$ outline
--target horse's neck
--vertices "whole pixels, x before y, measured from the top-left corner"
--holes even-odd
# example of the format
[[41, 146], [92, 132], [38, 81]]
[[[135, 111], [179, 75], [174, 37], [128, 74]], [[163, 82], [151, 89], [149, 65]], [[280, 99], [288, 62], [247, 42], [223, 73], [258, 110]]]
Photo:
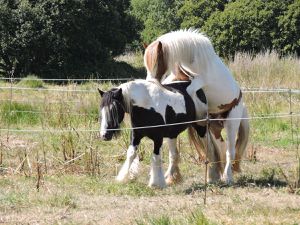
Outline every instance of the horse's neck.
[[[153, 108], [157, 111], [164, 115], [165, 108], [169, 105], [171, 106], [176, 105], [180, 105], [175, 107], [179, 108], [177, 111], [181, 112], [185, 110], [184, 96], [178, 92], [173, 92], [168, 90], [159, 84], [150, 81], [140, 80], [133, 81], [121, 85], [123, 95], [126, 106], [126, 108], [130, 107], [131, 108], [133, 103], [133, 105], [150, 109]], [[180, 104], [176, 103], [180, 102]]]

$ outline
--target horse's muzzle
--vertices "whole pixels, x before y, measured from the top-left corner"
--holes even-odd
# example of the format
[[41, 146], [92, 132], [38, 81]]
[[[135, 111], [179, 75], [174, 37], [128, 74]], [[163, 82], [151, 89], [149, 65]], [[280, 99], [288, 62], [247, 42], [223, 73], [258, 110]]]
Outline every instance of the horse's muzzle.
[[100, 134], [100, 138], [105, 141], [110, 141], [112, 139], [113, 135], [112, 133], [106, 133], [103, 135]]

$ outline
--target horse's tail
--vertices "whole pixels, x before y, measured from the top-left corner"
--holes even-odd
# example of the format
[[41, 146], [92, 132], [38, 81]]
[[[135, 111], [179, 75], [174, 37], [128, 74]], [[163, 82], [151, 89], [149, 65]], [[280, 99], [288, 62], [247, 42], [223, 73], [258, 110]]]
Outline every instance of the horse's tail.
[[[236, 149], [235, 162], [233, 165], [233, 169], [234, 171], [239, 172], [241, 171], [240, 166], [240, 162], [245, 152], [247, 145], [249, 137], [249, 131], [250, 129], [249, 124], [249, 120], [247, 119], [242, 119], [240, 123], [240, 125], [237, 137], [236, 145]], [[244, 105], [243, 108], [243, 113], [242, 118], [248, 118], [248, 112], [246, 107]]]
[[188, 129], [189, 140], [195, 147], [199, 157], [199, 161], [203, 161], [204, 163], [205, 159], [207, 159], [212, 163], [217, 167], [219, 172], [222, 173], [224, 168], [223, 162], [225, 154], [223, 152], [222, 147], [215, 136], [210, 128], [209, 132], [206, 132], [206, 127], [196, 125], [194, 126], [190, 126]]

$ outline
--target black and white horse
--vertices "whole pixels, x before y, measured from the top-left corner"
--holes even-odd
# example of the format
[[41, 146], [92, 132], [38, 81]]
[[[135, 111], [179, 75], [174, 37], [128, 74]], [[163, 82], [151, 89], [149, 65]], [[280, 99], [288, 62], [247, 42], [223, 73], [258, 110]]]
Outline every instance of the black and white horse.
[[[164, 85], [163, 89], [161, 85], [151, 81], [141, 80], [135, 80], [123, 84], [106, 92], [99, 90], [102, 97], [100, 106], [101, 120], [100, 136], [105, 140], [111, 140], [120, 128], [120, 123], [123, 121], [125, 113], [129, 113], [131, 120], [132, 128], [130, 145], [127, 151], [127, 158], [118, 175], [117, 180], [123, 182], [127, 181], [131, 177], [136, 176], [136, 171], [132, 171], [132, 164], [137, 155], [137, 148], [140, 142], [143, 137], [149, 137], [154, 143], [154, 147], [151, 168], [149, 186], [154, 186], [162, 188], [166, 186], [166, 182], [171, 183], [178, 181], [180, 178], [180, 174], [178, 166], [179, 158], [179, 154], [176, 145], [176, 139], [179, 134], [192, 124], [184, 123], [197, 119], [195, 107], [201, 107], [204, 111], [207, 107], [206, 103], [206, 99], [202, 89], [192, 90], [187, 94], [187, 88], [191, 83], [190, 81], [184, 82], [176, 82]], [[169, 156], [170, 163], [164, 178], [162, 166], [161, 149], [163, 142], [163, 138], [168, 138], [168, 143], [170, 155]], [[195, 124], [199, 136], [204, 137], [206, 129]], [[193, 100], [190, 96], [197, 96], [197, 100]], [[177, 124], [177, 125], [165, 125], [168, 124]]]

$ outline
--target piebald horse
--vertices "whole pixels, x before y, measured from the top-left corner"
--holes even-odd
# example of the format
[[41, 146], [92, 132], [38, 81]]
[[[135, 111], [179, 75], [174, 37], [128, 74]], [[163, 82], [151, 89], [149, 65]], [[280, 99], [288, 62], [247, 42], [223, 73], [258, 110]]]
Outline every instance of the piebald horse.
[[[227, 67], [216, 53], [209, 39], [204, 35], [195, 30], [190, 29], [188, 30], [182, 30], [171, 32], [161, 36], [147, 47], [144, 54], [144, 63], [147, 70], [147, 80], [156, 80], [161, 82], [166, 78], [165, 83], [172, 81], [185, 79], [186, 76], [192, 81], [191, 85], [187, 88], [187, 93], [191, 89], [199, 88], [203, 89], [207, 99], [208, 109], [208, 113], [215, 118], [225, 119], [220, 123], [225, 127], [227, 138], [226, 164], [223, 176], [224, 181], [229, 184], [233, 182], [232, 164], [235, 171], [240, 169], [239, 162], [246, 148], [249, 134], [249, 127], [248, 120], [239, 119], [248, 117], [246, 108], [243, 104], [242, 94], [240, 88]], [[197, 118], [202, 118], [205, 113], [201, 107], [196, 110]], [[194, 99], [197, 97], [192, 95], [190, 96]], [[235, 141], [238, 133], [238, 141]], [[187, 75], [185, 76], [180, 76], [183, 74]]]
[[[137, 149], [140, 142], [143, 137], [148, 137], [154, 142], [154, 146], [151, 166], [149, 186], [154, 187], [164, 188], [166, 183], [171, 184], [180, 181], [181, 177], [178, 166], [179, 160], [179, 154], [176, 144], [176, 139], [178, 135], [188, 127], [193, 126], [193, 129], [197, 131], [197, 135], [191, 138], [197, 148], [196, 140], [202, 146], [209, 145], [210, 149], [208, 153], [208, 159], [218, 161], [223, 154], [222, 150], [218, 148], [219, 144], [214, 135], [210, 132], [206, 132], [206, 128], [190, 122], [195, 120], [196, 116], [196, 106], [205, 110], [207, 109], [206, 98], [202, 89], [190, 89], [190, 93], [196, 95], [198, 100], [196, 104], [187, 91], [187, 88], [191, 85], [191, 81], [185, 82], [177, 82], [164, 85], [163, 88], [156, 82], [152, 82], [144, 80], [135, 80], [123, 84], [106, 92], [99, 90], [101, 96], [100, 111], [101, 118], [100, 135], [106, 141], [111, 140], [114, 135], [116, 135], [124, 118], [125, 113], [129, 113], [132, 125], [130, 146], [127, 151], [127, 157], [116, 179], [121, 182], [126, 182], [128, 179], [136, 177], [137, 173], [136, 167], [133, 160], [137, 159]], [[164, 178], [162, 167], [161, 149], [163, 138], [168, 138], [169, 152], [169, 166]], [[208, 174], [209, 181], [213, 182], [220, 179], [221, 169], [219, 165], [215, 164], [209, 167]], [[202, 149], [197, 149], [200, 155]]]

